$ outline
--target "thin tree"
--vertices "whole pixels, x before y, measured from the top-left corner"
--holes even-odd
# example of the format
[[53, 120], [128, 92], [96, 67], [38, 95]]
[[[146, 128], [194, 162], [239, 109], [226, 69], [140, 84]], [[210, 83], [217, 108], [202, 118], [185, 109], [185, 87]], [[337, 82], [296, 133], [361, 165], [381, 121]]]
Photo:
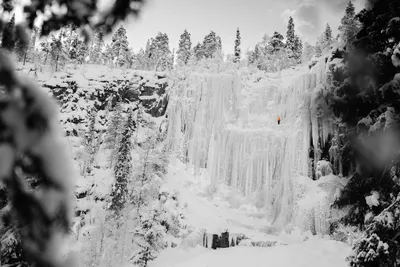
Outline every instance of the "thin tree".
[[192, 42], [191, 41], [191, 34], [185, 29], [183, 33], [181, 34], [179, 43], [179, 47], [177, 51], [177, 59], [185, 65], [187, 65], [188, 62], [191, 55]]
[[132, 143], [131, 139], [135, 126], [133, 119], [132, 113], [129, 109], [127, 121], [124, 126], [124, 130], [117, 154], [117, 161], [114, 167], [114, 173], [115, 181], [112, 187], [111, 198], [111, 203], [109, 209], [118, 217], [125, 206], [127, 201], [128, 193], [128, 181], [132, 173], [132, 160], [131, 153]]
[[354, 4], [350, 1], [349, 2], [345, 10], [345, 13], [341, 20], [341, 24], [338, 29], [339, 29], [341, 38], [343, 42], [349, 45], [352, 44], [356, 37], [356, 35], [358, 31], [358, 27], [357, 23]]
[[241, 54], [241, 50], [240, 46], [241, 42], [241, 38], [239, 28], [238, 28], [236, 33], [236, 37], [234, 51], [234, 62], [236, 63], [240, 62]]
[[15, 35], [15, 15], [13, 15], [11, 19], [6, 25], [3, 31], [2, 40], [2, 48], [7, 50], [12, 51], [14, 50], [16, 40]]

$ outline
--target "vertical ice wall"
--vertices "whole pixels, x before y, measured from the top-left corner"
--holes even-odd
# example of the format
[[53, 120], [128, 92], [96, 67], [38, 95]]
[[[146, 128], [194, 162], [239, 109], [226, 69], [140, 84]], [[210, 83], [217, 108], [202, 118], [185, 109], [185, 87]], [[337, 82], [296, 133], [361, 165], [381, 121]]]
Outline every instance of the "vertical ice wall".
[[[196, 169], [206, 168], [214, 185], [224, 184], [240, 189], [246, 196], [262, 192], [265, 206], [270, 212], [271, 219], [275, 225], [283, 226], [293, 221], [295, 187], [293, 181], [296, 177], [308, 176], [310, 169], [309, 151], [311, 142], [317, 151], [321, 149], [320, 144], [324, 144], [332, 130], [331, 122], [322, 118], [324, 83], [326, 79], [326, 60], [321, 60], [310, 72], [307, 68], [284, 72], [280, 75], [269, 75], [257, 83], [247, 83], [242, 81], [242, 74], [194, 74], [181, 81], [172, 89], [168, 111], [169, 124], [168, 129], [170, 146], [186, 162]], [[277, 125], [277, 116], [282, 118], [282, 123]], [[319, 160], [317, 152], [315, 158]]]

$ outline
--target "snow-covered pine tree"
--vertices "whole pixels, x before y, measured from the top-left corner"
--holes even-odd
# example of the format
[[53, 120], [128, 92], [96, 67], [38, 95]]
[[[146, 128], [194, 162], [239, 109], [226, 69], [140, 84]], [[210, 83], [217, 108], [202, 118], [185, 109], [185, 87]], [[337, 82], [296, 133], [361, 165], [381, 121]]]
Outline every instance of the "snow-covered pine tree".
[[110, 44], [106, 44], [104, 51], [102, 53], [102, 58], [103, 58], [106, 65], [112, 65], [113, 61], [113, 55], [112, 48]]
[[70, 35], [67, 41], [67, 47], [68, 51], [69, 59], [76, 64], [77, 62], [78, 55], [78, 51], [79, 41], [78, 36], [75, 31], [71, 31]]
[[156, 37], [152, 40], [150, 47], [150, 61], [153, 65], [154, 63], [154, 67], [157, 71], [157, 69], [163, 70], [161, 71], [167, 70], [172, 68], [171, 63], [170, 57], [171, 52], [169, 46], [169, 38], [167, 34], [159, 32]]
[[295, 37], [294, 48], [294, 57], [297, 63], [300, 63], [301, 61], [302, 56], [303, 46], [302, 42], [299, 36], [296, 35]]
[[89, 54], [89, 48], [87, 44], [85, 42], [81, 41], [80, 40], [78, 47], [77, 56], [77, 60], [78, 64], [82, 64], [86, 62], [86, 59]]
[[15, 34], [15, 15], [13, 15], [10, 20], [6, 25], [4, 28], [2, 35], [2, 48], [11, 51], [13, 51], [15, 46], [16, 41]]
[[302, 62], [301, 61], [302, 47], [303, 49], [302, 43], [299, 37], [295, 33], [295, 25], [292, 17], [290, 17], [289, 20], [288, 24], [288, 28], [286, 38], [286, 48], [288, 49], [289, 53], [289, 58], [293, 58], [298, 63]]
[[131, 155], [132, 141], [132, 135], [135, 128], [135, 123], [133, 119], [133, 115], [131, 110], [128, 110], [128, 117], [124, 126], [124, 131], [123, 131], [117, 154], [117, 160], [114, 169], [115, 182], [113, 183], [111, 195], [111, 202], [109, 208], [117, 217], [120, 216], [120, 213], [128, 200], [128, 182], [132, 174], [132, 159]]
[[323, 43], [322, 44], [320, 40], [319, 39], [316, 43], [315, 48], [315, 54], [318, 58], [319, 57], [322, 55], [322, 51]]
[[342, 38], [342, 42], [348, 44], [352, 44], [356, 37], [356, 35], [358, 31], [358, 25], [356, 17], [354, 4], [350, 0], [345, 10], [345, 13], [341, 20], [341, 24], [338, 29], [339, 29], [341, 38]]
[[145, 69], [145, 70], [149, 70], [153, 68], [156, 62], [153, 62], [154, 60], [152, 56], [152, 53], [154, 49], [154, 45], [152, 43], [154, 39], [152, 38], [148, 40], [147, 39], [146, 47], [144, 51], [144, 56], [143, 61]]
[[286, 40], [286, 48], [287, 48], [292, 51], [296, 50], [295, 49], [295, 27], [293, 18], [290, 16], [288, 23], [287, 29]]
[[145, 52], [142, 47], [137, 54], [136, 56], [136, 60], [135, 69], [146, 70], [146, 63]]
[[38, 37], [39, 36], [40, 36], [39, 28], [38, 27], [34, 27], [32, 30], [31, 36], [26, 56], [26, 60], [30, 62], [36, 62], [37, 54], [36, 45]]
[[[166, 167], [167, 163], [165, 159], [167, 154], [162, 149], [159, 136], [160, 133], [156, 132], [151, 123], [144, 123], [141, 113], [143, 111], [139, 108], [137, 121], [141, 126], [142, 128], [147, 129], [148, 136], [146, 136], [144, 141], [139, 143], [135, 149], [135, 150], [139, 155], [139, 162], [136, 166], [135, 176], [134, 174], [131, 196], [132, 203], [135, 207], [139, 218], [141, 213], [141, 209], [149, 205], [151, 201], [156, 198], [159, 190], [161, 180], [166, 173]], [[152, 131], [155, 134], [151, 134]]]
[[129, 48], [128, 51], [127, 63], [127, 67], [130, 69], [134, 68], [135, 64], [137, 64], [137, 56], [134, 52], [132, 48]]
[[301, 59], [302, 63], [308, 63], [316, 53], [316, 47], [315, 47], [311, 45], [307, 42], [305, 42], [304, 45], [302, 53], [302, 55]]
[[186, 226], [184, 222], [185, 217], [184, 214], [184, 208], [180, 205], [178, 196], [177, 192], [165, 190], [166, 189], [161, 189], [158, 195], [158, 199], [155, 202], [153, 208], [157, 210], [159, 214], [159, 221], [161, 225], [165, 228], [165, 233], [176, 238], [179, 238]]
[[84, 163], [83, 174], [84, 176], [89, 175], [92, 173], [93, 165], [95, 157], [96, 149], [95, 151], [96, 145], [96, 140], [97, 142], [98, 135], [96, 131], [96, 125], [97, 109], [93, 106], [89, 106], [89, 111], [87, 111], [86, 120], [86, 129], [84, 145], [85, 145], [85, 153], [87, 156]]
[[[120, 103], [117, 103], [113, 110], [109, 124], [106, 132], [105, 141], [105, 147], [112, 150], [112, 152], [110, 158], [110, 167], [112, 167], [115, 162], [116, 158], [116, 148], [117, 148], [120, 141], [120, 133], [121, 135], [120, 129], [122, 128], [123, 124], [123, 111], [122, 107]], [[111, 98], [108, 100], [111, 101]]]
[[48, 59], [48, 55], [50, 54], [51, 48], [51, 42], [48, 40], [42, 40], [44, 41], [40, 42], [40, 49], [43, 55], [44, 52], [44, 57], [43, 64], [46, 64]]
[[177, 55], [178, 65], [187, 65], [188, 62], [191, 55], [192, 42], [191, 41], [191, 34], [185, 29], [183, 33], [184, 34], [181, 34], [179, 43], [179, 47], [177, 51]]
[[284, 43], [283, 42], [284, 36], [279, 33], [275, 31], [269, 43], [270, 46], [272, 50], [271, 52], [273, 53], [277, 53], [278, 52], [285, 47]]
[[202, 48], [203, 46], [204, 56], [206, 58], [212, 58], [216, 52], [220, 51], [222, 48], [222, 44], [221, 39], [219, 36], [218, 37], [214, 31], [212, 31], [207, 35], [206, 35], [203, 41]]
[[26, 56], [28, 48], [28, 44], [21, 40], [17, 38], [15, 44], [14, 51], [17, 57], [17, 61], [22, 61], [24, 64], [25, 65], [26, 60]]
[[265, 54], [261, 46], [259, 45], [261, 44], [257, 44], [255, 47], [253, 55], [253, 62], [257, 64], [258, 67], [259, 65], [259, 64], [265, 55]]
[[159, 221], [159, 213], [156, 209], [152, 209], [145, 215], [141, 217], [138, 227], [134, 230], [133, 234], [135, 239], [136, 244], [139, 246], [139, 250], [137, 251], [131, 256], [130, 261], [136, 266], [143, 267], [147, 267], [149, 262], [155, 260], [158, 256], [160, 250], [164, 248], [163, 240], [163, 236], [164, 230]]
[[104, 34], [102, 30], [98, 29], [94, 32], [93, 40], [94, 39], [89, 52], [90, 58], [90, 62], [97, 64], [103, 63], [102, 62], [102, 52], [105, 45], [104, 42]]
[[129, 49], [128, 47], [129, 45], [126, 33], [126, 29], [121, 25], [112, 37], [112, 39], [110, 47], [111, 56], [112, 60], [117, 66], [121, 67], [126, 65], [128, 56]]
[[62, 39], [63, 37], [64, 32], [62, 31], [57, 37], [54, 35], [51, 36], [50, 50], [50, 54], [52, 61], [53, 66], [54, 64], [55, 70], [56, 71], [58, 71], [60, 67], [61, 66], [66, 62], [67, 58], [67, 54], [65, 50], [64, 44]]
[[332, 31], [330, 26], [328, 22], [326, 25], [326, 27], [324, 33], [324, 40], [326, 44], [326, 46], [330, 45], [332, 42]]
[[197, 60], [200, 60], [205, 57], [204, 51], [204, 47], [203, 46], [200, 42], [195, 45], [193, 49], [193, 53]]
[[[341, 223], [353, 225], [365, 232], [363, 237], [355, 242], [353, 248], [353, 255], [349, 257], [350, 266], [360, 267], [379, 266], [397, 266], [400, 253], [399, 204], [400, 182], [399, 133], [400, 125], [399, 108], [397, 104], [399, 96], [393, 92], [399, 90], [398, 71], [397, 62], [395, 53], [390, 52], [393, 47], [392, 41], [400, 41], [398, 32], [389, 30], [390, 21], [397, 20], [400, 9], [397, 1], [391, 0], [382, 0], [378, 1], [369, 1], [369, 8], [361, 11], [357, 16], [361, 23], [360, 29], [353, 43], [345, 44], [353, 47], [346, 54], [346, 60], [342, 59], [345, 64], [340, 68], [335, 68], [336, 73], [329, 93], [335, 96], [330, 103], [343, 129], [335, 143], [341, 153], [340, 159], [344, 175], [348, 177], [348, 182], [335, 203], [339, 208], [348, 207], [350, 211], [341, 219]], [[359, 83], [358, 78], [372, 79], [373, 83]]]
[[240, 62], [241, 56], [241, 50], [240, 46], [241, 42], [241, 38], [239, 29], [238, 27], [236, 34], [235, 44], [234, 49], [234, 62], [236, 63]]

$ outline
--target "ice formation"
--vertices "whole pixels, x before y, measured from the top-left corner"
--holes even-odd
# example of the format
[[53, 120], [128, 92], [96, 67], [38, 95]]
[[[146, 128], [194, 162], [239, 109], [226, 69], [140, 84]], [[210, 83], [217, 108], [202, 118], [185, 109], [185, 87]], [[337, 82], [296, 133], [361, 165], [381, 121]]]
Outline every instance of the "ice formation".
[[[308, 177], [312, 173], [309, 155], [310, 148], [314, 150], [314, 161], [319, 162], [324, 145], [334, 133], [333, 122], [323, 117], [321, 110], [327, 108], [324, 99], [324, 84], [327, 78], [327, 69], [330, 65], [323, 57], [310, 71], [306, 66], [276, 74], [265, 74], [261, 80], [251, 81], [252, 75], [246, 72], [209, 74], [192, 74], [179, 82], [171, 90], [168, 117], [169, 121], [168, 130], [170, 145], [182, 160], [198, 171], [203, 168], [207, 169], [213, 185], [224, 184], [240, 189], [247, 196], [262, 192], [264, 201], [264, 206], [270, 213], [272, 222], [277, 226], [283, 226], [300, 220], [293, 217], [294, 211], [299, 209], [296, 203], [297, 177]], [[323, 215], [320, 220], [326, 221], [329, 211], [324, 194], [318, 205]], [[316, 232], [325, 233], [328, 226], [324, 225]], [[282, 122], [278, 126], [277, 119], [280, 115]], [[298, 216], [306, 216], [298, 212]]]

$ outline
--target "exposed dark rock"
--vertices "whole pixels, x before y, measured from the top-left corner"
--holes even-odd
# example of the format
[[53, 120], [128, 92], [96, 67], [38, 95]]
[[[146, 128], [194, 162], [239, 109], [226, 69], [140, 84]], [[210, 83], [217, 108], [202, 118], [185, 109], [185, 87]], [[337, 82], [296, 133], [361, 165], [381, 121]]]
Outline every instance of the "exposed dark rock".
[[225, 248], [229, 247], [229, 233], [227, 230], [226, 232], [221, 234], [220, 239], [220, 246], [221, 248]]
[[276, 245], [278, 243], [275, 241], [256, 241], [258, 242], [253, 241], [251, 242], [252, 246], [257, 247], [271, 247]]
[[214, 249], [214, 250], [218, 248], [219, 246], [219, 236], [217, 234], [213, 234], [212, 245], [212, 249]]

